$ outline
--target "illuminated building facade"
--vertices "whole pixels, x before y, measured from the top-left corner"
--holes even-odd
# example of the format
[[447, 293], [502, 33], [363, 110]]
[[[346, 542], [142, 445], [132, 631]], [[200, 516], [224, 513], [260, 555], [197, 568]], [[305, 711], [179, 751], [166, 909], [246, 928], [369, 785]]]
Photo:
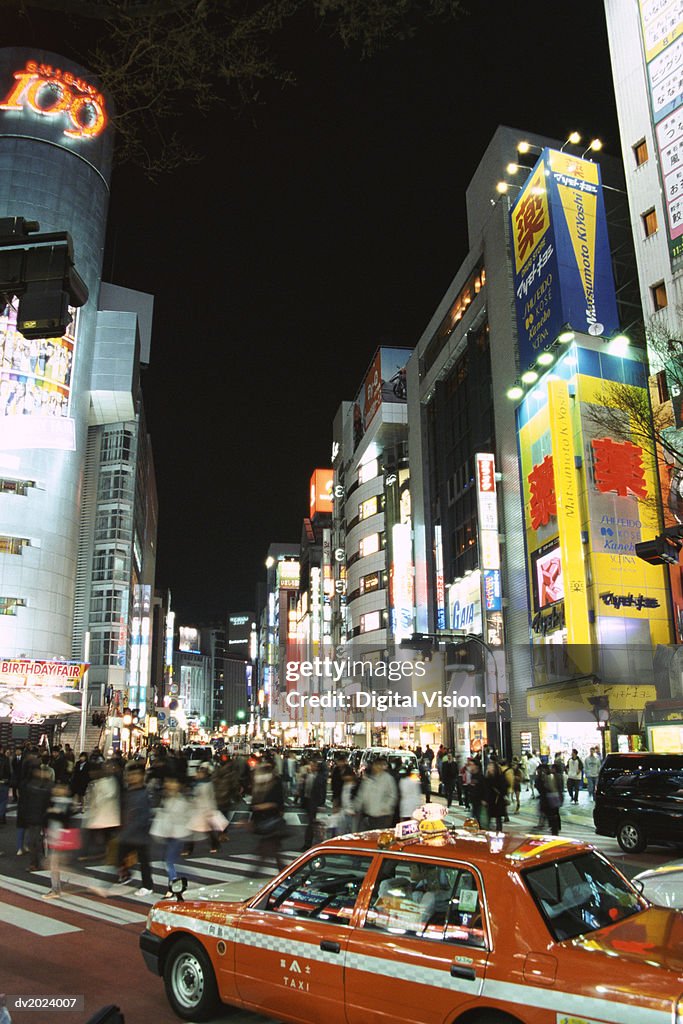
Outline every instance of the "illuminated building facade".
[[145, 715], [150, 674], [150, 632], [157, 508], [151, 447], [144, 423], [139, 377], [140, 362], [149, 362], [152, 298], [101, 283], [113, 139], [110, 102], [87, 71], [58, 56], [33, 49], [0, 49], [0, 217], [18, 216], [39, 221], [41, 232], [70, 232], [76, 266], [90, 294], [63, 338], [28, 342], [15, 330], [15, 313], [11, 305], [0, 313], [0, 653], [38, 659], [83, 661], [89, 638], [91, 704], [101, 707], [105, 692], [116, 691], [123, 703], [133, 699]]
[[263, 594], [263, 605], [258, 618], [259, 626], [258, 649], [258, 687], [255, 693], [256, 700], [253, 712], [253, 727], [256, 734], [268, 734], [274, 712], [281, 718], [280, 706], [285, 697], [284, 682], [280, 677], [280, 666], [286, 655], [288, 645], [296, 642], [296, 606], [300, 580], [300, 549], [298, 544], [273, 543], [269, 547], [265, 563], [266, 571], [266, 585]]
[[[333, 425], [333, 517], [331, 542], [334, 580], [331, 621], [334, 646], [343, 645], [346, 658], [385, 661], [394, 658], [399, 643], [414, 633], [415, 610], [410, 475], [408, 466], [406, 366], [411, 349], [382, 347], [375, 352], [355, 401], [341, 404]], [[401, 728], [399, 721], [366, 721], [367, 715], [358, 710], [348, 724], [358, 741], [399, 743]], [[365, 684], [361, 679], [346, 680], [349, 693]]]
[[[591, 308], [584, 291], [567, 287], [565, 268], [572, 262], [556, 236], [535, 264], [531, 247], [517, 267], [511, 210], [521, 194], [532, 201], [531, 227], [543, 222], [548, 201], [548, 173], [563, 176], [559, 194], [583, 225], [586, 218], [590, 266], [597, 285], [616, 277], [621, 308], [614, 301], [614, 288], [600, 307], [606, 339], [637, 309], [622, 195], [613, 191], [606, 193], [613, 257], [604, 254], [605, 228], [590, 204], [602, 203], [595, 164], [566, 153], [563, 169], [551, 155], [542, 167], [522, 166], [517, 144], [524, 139], [535, 155], [558, 143], [503, 127], [496, 131], [466, 192], [470, 250], [423, 334], [408, 367], [409, 445], [415, 538], [417, 632], [473, 634], [480, 641], [443, 647], [444, 687], [464, 695], [485, 694], [489, 712], [484, 719], [476, 709], [442, 721], [442, 735], [461, 752], [490, 743], [514, 754], [543, 744], [559, 750], [571, 749], [573, 721], [587, 722], [599, 742], [588, 699], [568, 682], [572, 669], [549, 676], [535, 670], [538, 645], [554, 644], [565, 652], [570, 642], [559, 596], [543, 605], [541, 617], [534, 595], [534, 567], [528, 560], [529, 524], [534, 504], [527, 477], [526, 420], [516, 405], [530, 386], [524, 408], [535, 408], [560, 362], [560, 331], [568, 322], [581, 331], [579, 314]], [[603, 601], [598, 600], [572, 617], [587, 645], [601, 639], [593, 629], [598, 615], [614, 616], [615, 607]], [[606, 341], [599, 340], [585, 359], [595, 380], [626, 373], [623, 362], [609, 368], [591, 352], [608, 350]], [[587, 491], [584, 486], [578, 557], [587, 558], [591, 542]], [[545, 431], [531, 442], [534, 465], [550, 453], [551, 433]], [[517, 168], [516, 187], [507, 195], [495, 188], [510, 165]], [[567, 465], [585, 457], [578, 434], [563, 451]], [[564, 263], [549, 289], [544, 259], [553, 260], [560, 250]], [[616, 643], [636, 645], [643, 641], [625, 628]], [[557, 710], [560, 695], [569, 696], [569, 724]], [[623, 715], [642, 709], [644, 697], [630, 694], [631, 706]], [[611, 181], [620, 181], [615, 160], [605, 161]], [[666, 624], [646, 642], [661, 642], [667, 631]], [[617, 595], [630, 593], [615, 582], [610, 588]], [[602, 513], [633, 519], [632, 511]], [[594, 382], [592, 397], [595, 402], [600, 386]]]

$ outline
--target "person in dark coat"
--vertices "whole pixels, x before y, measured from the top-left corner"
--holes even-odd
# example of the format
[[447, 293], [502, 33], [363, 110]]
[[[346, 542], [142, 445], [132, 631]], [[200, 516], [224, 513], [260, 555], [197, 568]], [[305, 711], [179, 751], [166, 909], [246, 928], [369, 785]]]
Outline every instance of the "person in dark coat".
[[84, 752], [80, 752], [78, 759], [75, 763], [70, 782], [71, 792], [80, 807], [82, 807], [84, 795], [90, 781], [90, 766], [87, 754]]
[[9, 795], [9, 790], [11, 775], [11, 765], [10, 758], [4, 750], [0, 750], [0, 825], [6, 825], [6, 814]]
[[274, 773], [272, 764], [267, 760], [255, 767], [252, 791], [251, 818], [253, 831], [258, 837], [258, 852], [261, 863], [274, 858], [279, 871], [283, 869], [286, 865], [281, 852], [281, 843], [286, 831], [284, 816], [284, 790], [281, 778]]
[[471, 759], [468, 762], [469, 776], [470, 780], [467, 787], [469, 798], [469, 804], [471, 808], [473, 817], [481, 824], [482, 808], [482, 804], [484, 800], [484, 781], [480, 764], [477, 760]]
[[458, 776], [458, 771], [457, 764], [452, 756], [449, 752], [445, 752], [442, 756], [441, 763], [441, 776], [447, 807], [451, 806]]
[[484, 801], [487, 807], [489, 819], [489, 823], [495, 819], [497, 831], [503, 832], [503, 819], [506, 815], [508, 783], [504, 772], [497, 762], [491, 761], [487, 767], [484, 779]]
[[28, 851], [30, 857], [28, 870], [40, 870], [42, 866], [43, 850], [43, 829], [46, 822], [46, 814], [50, 799], [52, 783], [49, 773], [40, 767], [36, 767], [31, 778], [20, 787], [17, 815], [18, 827], [26, 828], [26, 836]]
[[119, 880], [124, 883], [131, 880], [130, 868], [134, 854], [137, 854], [142, 878], [142, 886], [136, 891], [136, 895], [150, 895], [153, 891], [153, 881], [149, 858], [150, 832], [152, 821], [152, 807], [149, 794], [144, 785], [144, 765], [131, 762], [126, 772], [127, 788], [124, 793], [123, 801], [121, 830], [119, 836]]

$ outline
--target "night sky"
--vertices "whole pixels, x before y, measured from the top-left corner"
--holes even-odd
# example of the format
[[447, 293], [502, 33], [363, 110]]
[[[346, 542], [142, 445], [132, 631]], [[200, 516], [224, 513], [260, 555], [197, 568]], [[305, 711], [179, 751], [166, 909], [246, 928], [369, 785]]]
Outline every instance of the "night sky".
[[[566, 5], [533, 0], [516, 3], [469, 0], [470, 14], [456, 22], [426, 27], [414, 38], [366, 60], [301, 22], [288, 30], [281, 44], [282, 59], [297, 74], [295, 86], [265, 86], [261, 106], [238, 118], [227, 105], [204, 118], [179, 112], [185, 134], [205, 159], [151, 184], [134, 166], [118, 167], [113, 179], [104, 279], [156, 295], [151, 364], [143, 378], [146, 411], [153, 442], [160, 503], [157, 586], [169, 587], [180, 621], [197, 622], [252, 604], [269, 542], [299, 542], [312, 469], [330, 463], [332, 419], [342, 399], [353, 399], [377, 345], [414, 346], [467, 251], [464, 191], [498, 123], [563, 139], [573, 129], [602, 138], [608, 154], [620, 151], [602, 3], [592, 0]], [[43, 45], [80, 60], [68, 31], [61, 40], [53, 20], [44, 35], [35, 16], [30, 27], [3, 43]]]

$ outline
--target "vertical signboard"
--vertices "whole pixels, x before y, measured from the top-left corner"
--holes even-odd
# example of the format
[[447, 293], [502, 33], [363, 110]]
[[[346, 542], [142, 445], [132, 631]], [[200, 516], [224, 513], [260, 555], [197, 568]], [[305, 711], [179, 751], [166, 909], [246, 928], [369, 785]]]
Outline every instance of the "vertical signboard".
[[483, 608], [486, 621], [486, 639], [489, 644], [500, 645], [503, 641], [502, 600], [499, 541], [498, 540], [498, 514], [495, 472], [495, 456], [491, 453], [478, 453], [476, 456], [479, 551], [479, 561], [482, 572]]
[[677, 2], [666, 3], [661, 0], [639, 0], [641, 33], [651, 112], [657, 147], [664, 205], [666, 211], [669, 246], [672, 259], [683, 255], [683, 169], [680, 158], [683, 145], [683, 7]]
[[591, 644], [591, 633], [589, 619], [588, 596], [581, 528], [581, 514], [576, 474], [573, 427], [569, 393], [566, 381], [552, 380], [547, 383], [556, 509], [562, 574], [564, 581], [564, 597], [567, 616], [567, 641], [572, 644]]
[[522, 370], [534, 364], [539, 354], [552, 345], [564, 327], [597, 336], [614, 332], [619, 328], [614, 284], [599, 166], [594, 162], [545, 148], [510, 213], [514, 255], [514, 283], [520, 359]]

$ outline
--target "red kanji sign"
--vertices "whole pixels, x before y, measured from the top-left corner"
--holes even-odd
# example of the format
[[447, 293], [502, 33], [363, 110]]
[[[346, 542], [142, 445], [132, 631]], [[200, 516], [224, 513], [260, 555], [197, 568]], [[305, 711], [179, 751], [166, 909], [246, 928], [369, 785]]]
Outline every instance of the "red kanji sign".
[[553, 471], [553, 463], [552, 456], [547, 455], [540, 464], [534, 466], [528, 477], [530, 489], [530, 508], [531, 522], [534, 529], [538, 529], [542, 525], [547, 525], [551, 516], [557, 516], [556, 498]]
[[643, 451], [641, 447], [629, 441], [618, 442], [608, 438], [592, 439], [596, 488], [604, 494], [615, 490], [619, 496], [627, 496], [628, 491], [640, 498], [646, 498], [647, 492], [642, 461]]
[[517, 233], [517, 240], [518, 258], [521, 264], [526, 256], [527, 250], [533, 250], [535, 243], [535, 236], [544, 230], [545, 223], [542, 196], [532, 188], [527, 195], [523, 198], [514, 214]]

